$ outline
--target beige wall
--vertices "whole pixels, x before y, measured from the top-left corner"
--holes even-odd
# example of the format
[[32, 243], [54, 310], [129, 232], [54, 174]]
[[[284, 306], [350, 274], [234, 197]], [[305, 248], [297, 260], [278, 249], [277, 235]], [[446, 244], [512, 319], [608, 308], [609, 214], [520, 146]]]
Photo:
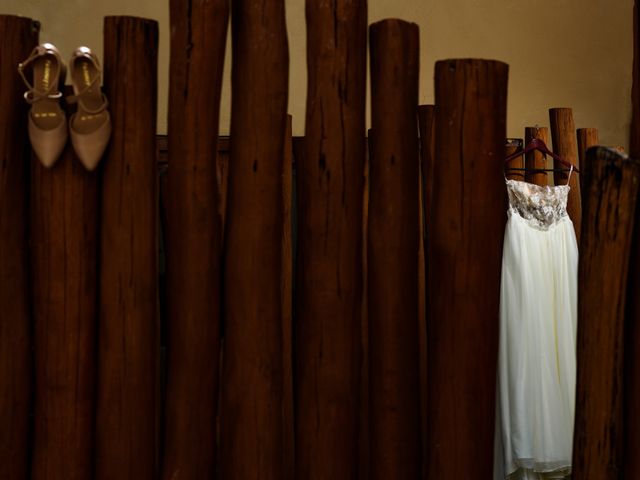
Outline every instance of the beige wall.
[[[386, 17], [397, 17], [418, 23], [421, 28], [421, 103], [433, 103], [433, 65], [436, 60], [454, 57], [478, 57], [502, 60], [510, 65], [508, 136], [522, 137], [525, 125], [548, 125], [547, 108], [555, 106], [573, 107], [577, 127], [598, 127], [602, 144], [627, 146], [630, 108], [632, 47], [632, 0], [369, 0], [369, 21], [373, 22]], [[168, 82], [168, 0], [1, 0], [0, 12], [24, 15], [42, 21], [41, 40], [55, 43], [66, 56], [78, 45], [84, 44], [102, 52], [102, 16], [107, 15], [136, 15], [157, 19], [160, 23], [159, 98], [158, 132], [166, 132], [166, 110]], [[294, 116], [294, 134], [301, 135], [304, 130], [306, 82], [304, 0], [286, 0], [291, 62], [289, 111]], [[226, 63], [221, 119], [221, 134], [228, 134], [230, 118], [230, 54]]]

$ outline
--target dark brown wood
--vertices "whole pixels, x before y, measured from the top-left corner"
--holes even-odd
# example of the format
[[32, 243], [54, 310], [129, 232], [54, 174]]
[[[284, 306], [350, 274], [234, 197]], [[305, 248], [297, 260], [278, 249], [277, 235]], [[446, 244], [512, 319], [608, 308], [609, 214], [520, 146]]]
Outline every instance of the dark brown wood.
[[374, 23], [370, 28], [372, 103], [372, 129], [375, 133], [370, 162], [370, 203], [368, 233], [368, 279], [370, 438], [371, 460], [370, 479], [420, 478], [420, 408], [419, 341], [418, 335], [419, 313], [418, 253], [421, 240], [419, 236], [419, 160], [416, 111], [418, 100], [419, 52], [419, 27], [415, 24], [391, 19]]
[[[590, 147], [595, 146], [599, 144], [598, 134], [598, 130], [594, 128], [580, 128], [576, 131], [578, 151], [578, 156], [580, 164], [584, 167], [586, 163], [586, 152]], [[582, 177], [579, 179], [582, 180]], [[581, 187], [582, 190], [582, 184]]]
[[[553, 139], [553, 151], [567, 161], [571, 163], [576, 167], [580, 168], [576, 135], [576, 131], [571, 108], [551, 108], [549, 111], [552, 141]], [[567, 203], [567, 212], [573, 223], [578, 243], [580, 246], [582, 209], [581, 207], [580, 174], [574, 171], [569, 180], [570, 190]], [[560, 185], [567, 184], [569, 172], [561, 171], [556, 171], [554, 174], [554, 185]], [[554, 161], [554, 168], [559, 169], [564, 169], [565, 167]]]
[[0, 426], [0, 478], [23, 480], [28, 478], [28, 453], [32, 371], [30, 310], [28, 276], [28, 215], [27, 208], [29, 160], [27, 133], [27, 105], [22, 98], [24, 87], [16, 71], [17, 64], [26, 59], [38, 42], [39, 25], [31, 19], [9, 15], [0, 15], [0, 126], [0, 223]]
[[96, 341], [98, 289], [97, 273], [99, 205], [99, 173], [86, 171], [75, 155], [72, 146], [69, 142], [60, 159], [51, 169], [45, 169], [34, 156], [32, 163], [31, 202], [31, 245], [33, 304], [35, 327], [35, 416], [32, 479], [91, 480], [93, 476], [96, 358]]
[[104, 81], [109, 97], [113, 128], [111, 144], [103, 161], [102, 199], [100, 237], [100, 312], [98, 354], [98, 387], [96, 429], [96, 479], [101, 480], [155, 480], [157, 476], [157, 439], [158, 345], [157, 310], [157, 182], [155, 132], [156, 120], [158, 25], [155, 21], [135, 17], [116, 16], [104, 18]]
[[631, 160], [612, 149], [596, 147], [587, 150], [587, 162], [583, 168], [585, 192], [583, 207], [584, 217], [579, 267], [577, 359], [576, 413], [572, 478], [576, 480], [598, 479], [611, 480], [622, 478], [622, 458], [624, 433], [623, 410], [624, 317], [626, 285], [638, 184], [640, 180], [640, 163]]
[[437, 108], [435, 124], [435, 162], [432, 205], [428, 219], [429, 240], [428, 245], [428, 381], [429, 386], [428, 479], [463, 479], [472, 471], [477, 478], [492, 479], [493, 465], [495, 396], [498, 340], [501, 259], [505, 220], [505, 188], [502, 168], [506, 130], [506, 105], [508, 65], [496, 61], [462, 59], [438, 61], [435, 68], [435, 95]]
[[[229, 167], [228, 201], [226, 217], [224, 291], [225, 325], [222, 396], [221, 401], [221, 478], [248, 479], [260, 478], [280, 480], [289, 469], [284, 463], [284, 446], [289, 437], [284, 431], [284, 381], [282, 303], [283, 182], [287, 115], [289, 58], [286, 31], [284, 1], [235, 0], [232, 12], [232, 32], [233, 36], [231, 152]], [[256, 82], [260, 78], [270, 80]]]
[[[537, 150], [533, 150], [525, 154], [525, 167], [528, 171], [525, 171], [525, 181], [531, 183], [542, 186], [546, 186], [550, 184], [549, 179], [548, 172], [543, 172], [529, 171], [531, 170], [552, 168], [551, 161], [541, 152]], [[550, 149], [549, 135], [549, 131], [547, 127], [536, 127], [525, 127], [525, 146], [529, 144], [534, 139], [541, 139]]]
[[420, 105], [418, 108], [418, 120], [420, 144], [420, 149], [421, 167], [423, 178], [424, 199], [425, 211], [428, 212], [433, 186], [432, 182], [434, 163], [434, 150], [435, 146], [434, 141], [435, 137], [434, 132], [434, 124], [436, 107], [433, 105]]
[[170, 0], [171, 46], [167, 191], [167, 229], [168, 355], [162, 479], [169, 480], [212, 478], [216, 470], [216, 419], [219, 388], [222, 216], [220, 209], [217, 155], [220, 99], [229, 9], [228, 0], [216, 0], [209, 2], [193, 2], [189, 0]]
[[306, 151], [297, 168], [298, 220], [296, 355], [296, 479], [353, 479], [357, 477], [359, 396], [361, 365], [362, 226], [363, 172], [365, 157], [365, 121], [367, 0], [338, 0], [331, 2], [306, 1], [308, 86], [306, 116]]
[[[624, 407], [625, 443], [623, 473], [625, 479], [640, 478], [640, 429], [634, 427], [640, 424], [640, 221], [635, 221], [628, 278], [625, 344], [624, 389]], [[640, 158], [640, 3], [636, 0], [634, 4], [633, 15], [633, 38], [632, 117], [631, 121], [629, 149], [631, 157], [636, 159]], [[636, 215], [640, 210], [640, 195], [636, 204]]]
[[283, 459], [284, 465], [283, 480], [293, 480], [295, 474], [294, 467], [295, 463], [294, 412], [293, 371], [293, 241], [292, 221], [293, 209], [293, 162], [292, 119], [291, 115], [287, 115], [287, 121], [285, 135], [282, 172], [282, 209], [283, 221], [282, 244], [281, 277], [282, 330], [283, 338], [282, 342], [283, 365]]

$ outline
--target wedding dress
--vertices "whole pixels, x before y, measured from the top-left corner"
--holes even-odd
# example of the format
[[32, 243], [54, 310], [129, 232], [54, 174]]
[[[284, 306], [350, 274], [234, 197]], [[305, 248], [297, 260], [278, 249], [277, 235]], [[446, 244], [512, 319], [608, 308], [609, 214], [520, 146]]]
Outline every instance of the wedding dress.
[[559, 478], [567, 478], [571, 470], [576, 371], [577, 285], [578, 250], [573, 225], [565, 210], [570, 187], [565, 185], [543, 187], [515, 180], [507, 180], [509, 204], [503, 251], [500, 309], [500, 331], [496, 417], [496, 441], [495, 480], [525, 480]]

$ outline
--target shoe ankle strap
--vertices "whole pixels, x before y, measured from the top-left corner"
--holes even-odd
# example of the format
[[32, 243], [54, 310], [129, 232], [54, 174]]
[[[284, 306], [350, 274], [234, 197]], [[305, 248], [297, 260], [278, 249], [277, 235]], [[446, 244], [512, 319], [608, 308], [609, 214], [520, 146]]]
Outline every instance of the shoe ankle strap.
[[56, 52], [53, 50], [48, 48], [44, 45], [38, 45], [33, 50], [28, 58], [24, 61], [18, 64], [18, 72], [28, 89], [24, 94], [24, 99], [30, 104], [31, 104], [44, 99], [58, 99], [62, 97], [62, 93], [58, 89], [59, 78], [62, 66], [59, 65], [56, 76], [50, 83], [50, 87], [46, 91], [42, 92], [36, 90], [35, 86], [30, 83], [24, 72], [25, 68], [29, 65], [36, 59], [44, 55], [49, 54], [56, 56]]

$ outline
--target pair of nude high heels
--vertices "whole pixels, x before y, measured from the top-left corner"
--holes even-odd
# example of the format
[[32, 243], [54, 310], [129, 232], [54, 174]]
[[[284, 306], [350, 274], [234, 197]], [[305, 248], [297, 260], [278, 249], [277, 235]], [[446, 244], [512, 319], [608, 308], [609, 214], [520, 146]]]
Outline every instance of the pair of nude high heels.
[[64, 84], [67, 69], [57, 48], [49, 43], [43, 43], [35, 48], [27, 59], [18, 65], [18, 71], [28, 88], [23, 97], [31, 106], [28, 117], [28, 129], [30, 141], [36, 155], [42, 164], [48, 168], [54, 165], [64, 149], [69, 135], [78, 158], [87, 170], [94, 170], [98, 164], [109, 141], [111, 133], [111, 123], [106, 96], [100, 91], [101, 71], [97, 58], [88, 47], [80, 47], [74, 51], [69, 62], [69, 68], [74, 94], [66, 98], [68, 103], [77, 103], [77, 112], [72, 115], [67, 125], [66, 114], [59, 104], [62, 97], [61, 89]]

